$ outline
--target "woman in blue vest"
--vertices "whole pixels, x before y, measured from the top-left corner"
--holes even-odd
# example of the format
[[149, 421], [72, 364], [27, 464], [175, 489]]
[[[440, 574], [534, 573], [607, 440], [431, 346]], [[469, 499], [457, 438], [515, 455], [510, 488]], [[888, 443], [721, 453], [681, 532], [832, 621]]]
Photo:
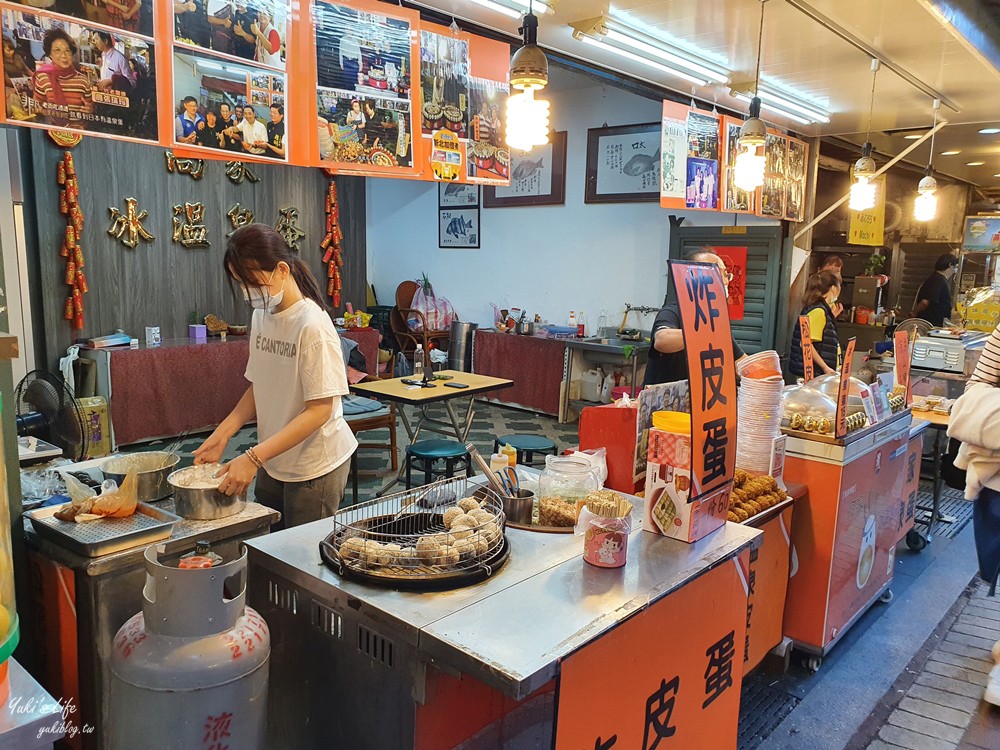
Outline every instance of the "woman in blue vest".
[[[806, 316], [809, 320], [810, 334], [813, 344], [813, 352], [814, 370], [817, 375], [834, 373], [841, 365], [841, 352], [833, 308], [837, 301], [841, 288], [840, 278], [836, 274], [826, 271], [822, 271], [809, 277], [800, 315]], [[804, 375], [804, 367], [800, 327], [797, 323], [793, 328], [793, 333], [789, 361], [789, 369], [792, 374], [800, 377]]]

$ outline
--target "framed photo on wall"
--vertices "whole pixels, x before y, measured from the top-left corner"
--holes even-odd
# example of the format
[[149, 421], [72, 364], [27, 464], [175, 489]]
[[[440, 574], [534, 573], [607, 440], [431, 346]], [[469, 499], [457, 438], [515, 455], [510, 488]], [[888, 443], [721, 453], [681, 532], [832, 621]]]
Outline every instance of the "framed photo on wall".
[[480, 218], [478, 206], [469, 208], [439, 209], [439, 248], [480, 248]]
[[660, 198], [661, 150], [661, 122], [625, 126], [594, 128], [588, 131], [585, 203], [658, 202]]
[[549, 143], [526, 152], [512, 152], [510, 156], [510, 186], [485, 187], [482, 206], [488, 208], [524, 206], [561, 205], [565, 204], [565, 187], [567, 136], [565, 131], [553, 132]]
[[478, 207], [480, 203], [479, 185], [452, 183], [438, 183], [439, 209], [447, 208]]

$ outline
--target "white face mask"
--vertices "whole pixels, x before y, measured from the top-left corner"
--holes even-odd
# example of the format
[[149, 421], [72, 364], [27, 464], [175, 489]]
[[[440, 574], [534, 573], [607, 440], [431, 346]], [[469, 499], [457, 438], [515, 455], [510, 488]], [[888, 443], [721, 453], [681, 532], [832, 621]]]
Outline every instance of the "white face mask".
[[284, 281], [281, 288], [275, 295], [270, 295], [266, 288], [277, 269], [274, 269], [268, 279], [264, 287], [244, 288], [244, 296], [246, 300], [252, 308], [264, 310], [268, 312], [273, 312], [280, 304], [283, 298], [284, 288]]

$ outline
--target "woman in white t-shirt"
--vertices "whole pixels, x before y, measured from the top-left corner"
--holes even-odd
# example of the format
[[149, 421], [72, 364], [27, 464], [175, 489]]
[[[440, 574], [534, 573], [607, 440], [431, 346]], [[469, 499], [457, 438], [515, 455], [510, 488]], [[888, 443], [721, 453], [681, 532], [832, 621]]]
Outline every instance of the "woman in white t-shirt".
[[218, 463], [231, 437], [256, 416], [259, 443], [225, 465], [220, 490], [230, 495], [244, 493], [256, 476], [256, 501], [282, 512], [281, 529], [334, 515], [342, 499], [357, 441], [343, 417], [341, 397], [349, 393], [345, 365], [337, 333], [326, 310], [317, 281], [303, 261], [292, 252], [277, 231], [262, 224], [250, 224], [235, 231], [229, 240], [223, 264], [234, 285], [240, 287], [253, 310], [250, 332], [250, 353], [246, 376], [251, 384], [235, 408], [195, 453], [196, 463]]

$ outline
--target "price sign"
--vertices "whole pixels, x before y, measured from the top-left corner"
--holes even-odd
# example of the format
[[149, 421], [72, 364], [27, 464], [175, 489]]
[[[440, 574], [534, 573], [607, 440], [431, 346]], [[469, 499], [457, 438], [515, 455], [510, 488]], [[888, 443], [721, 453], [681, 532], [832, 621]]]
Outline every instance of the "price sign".
[[813, 342], [811, 336], [811, 327], [807, 316], [799, 316], [801, 347], [803, 359], [804, 377], [804, 382], [807, 383], [813, 379], [814, 375]]

